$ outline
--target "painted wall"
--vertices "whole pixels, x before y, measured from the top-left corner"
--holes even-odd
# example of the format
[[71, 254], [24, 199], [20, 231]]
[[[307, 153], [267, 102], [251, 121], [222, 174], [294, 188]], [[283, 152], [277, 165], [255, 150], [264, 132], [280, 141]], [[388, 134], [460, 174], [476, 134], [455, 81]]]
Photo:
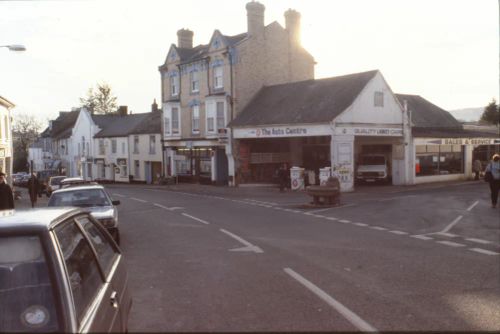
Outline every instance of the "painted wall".
[[[128, 135], [128, 143], [130, 150], [129, 170], [129, 174], [134, 176], [134, 180], [139, 181], [146, 181], [145, 168], [145, 164], [152, 161], [157, 162], [162, 162], [162, 153], [161, 134], [151, 134], [151, 136], [155, 136], [155, 141], [154, 152], [150, 152], [150, 134], [141, 134], [137, 135]], [[136, 154], [134, 151], [134, 136], [138, 136], [139, 138], [138, 152]], [[139, 161], [139, 168], [137, 176], [135, 161]]]

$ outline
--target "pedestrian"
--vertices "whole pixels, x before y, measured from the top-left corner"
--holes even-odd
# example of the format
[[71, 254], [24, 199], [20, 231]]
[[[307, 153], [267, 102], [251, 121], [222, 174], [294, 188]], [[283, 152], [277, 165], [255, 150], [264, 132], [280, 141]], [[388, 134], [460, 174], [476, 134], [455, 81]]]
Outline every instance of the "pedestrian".
[[479, 180], [480, 174], [480, 173], [482, 170], [482, 165], [480, 160], [478, 159], [476, 159], [473, 164], [473, 170], [475, 174], [475, 180]]
[[485, 181], [489, 182], [490, 189], [491, 193], [491, 204], [492, 208], [496, 208], [497, 204], [500, 187], [500, 154], [494, 154], [491, 161], [487, 166], [485, 170]]
[[0, 173], [0, 210], [7, 210], [14, 209], [14, 199], [13, 192], [10, 186], [5, 181], [5, 173], [1, 172]]
[[283, 164], [278, 171], [279, 186], [280, 192], [283, 192], [285, 190], [287, 182], [287, 171], [286, 164]]
[[35, 173], [33, 172], [28, 182], [28, 190], [32, 207], [33, 209], [37, 201], [37, 197], [39, 192], [39, 183], [38, 178], [37, 178]]

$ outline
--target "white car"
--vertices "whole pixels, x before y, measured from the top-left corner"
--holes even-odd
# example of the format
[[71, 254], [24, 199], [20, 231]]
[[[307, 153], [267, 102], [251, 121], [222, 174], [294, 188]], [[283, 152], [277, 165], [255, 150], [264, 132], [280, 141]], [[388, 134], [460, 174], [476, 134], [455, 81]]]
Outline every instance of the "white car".
[[356, 174], [356, 180], [359, 181], [371, 182], [380, 181], [384, 181], [384, 182], [389, 180], [389, 174], [388, 161], [386, 156], [381, 154], [369, 154], [365, 155], [362, 155], [360, 160], [358, 166]]
[[53, 176], [49, 178], [47, 188], [47, 193], [46, 191], [47, 197], [50, 197], [52, 193], [53, 192], [61, 188], [61, 181], [67, 178], [66, 176]]

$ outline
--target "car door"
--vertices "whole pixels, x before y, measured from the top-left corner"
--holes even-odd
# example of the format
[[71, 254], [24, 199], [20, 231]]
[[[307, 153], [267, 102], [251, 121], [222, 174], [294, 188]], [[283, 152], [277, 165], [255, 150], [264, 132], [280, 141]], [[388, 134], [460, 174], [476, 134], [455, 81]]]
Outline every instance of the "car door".
[[95, 250], [91, 243], [85, 235], [83, 227], [73, 219], [71, 219], [53, 228], [65, 263], [66, 278], [69, 282], [78, 329], [78, 332], [116, 332], [120, 330], [120, 323], [118, 317], [118, 308], [113, 302], [113, 290], [110, 284], [106, 282], [104, 273], [97, 259]]
[[111, 285], [113, 296], [111, 302], [118, 310], [118, 314], [120, 326], [116, 326], [121, 332], [126, 331], [128, 322], [128, 315], [131, 304], [131, 298], [128, 289], [128, 277], [124, 262], [118, 247], [116, 245], [111, 236], [102, 225], [87, 217], [79, 217], [75, 220], [82, 226], [93, 246], [96, 252], [101, 267], [105, 276], [106, 283]]

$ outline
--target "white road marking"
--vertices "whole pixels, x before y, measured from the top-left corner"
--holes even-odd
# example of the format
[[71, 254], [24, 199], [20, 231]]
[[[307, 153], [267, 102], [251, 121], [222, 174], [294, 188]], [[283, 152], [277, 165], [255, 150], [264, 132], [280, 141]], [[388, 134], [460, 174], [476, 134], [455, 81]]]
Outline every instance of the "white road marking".
[[369, 228], [377, 230], [383, 231], [388, 229], [386, 228], [377, 226], [373, 226]]
[[318, 213], [326, 211], [332, 209], [330, 208], [322, 208], [324, 209], [313, 210], [310, 212], [317, 213]]
[[319, 215], [313, 214], [314, 217], [321, 218], [327, 218], [323, 215]]
[[454, 247], [462, 247], [466, 246], [466, 245], [458, 243], [447, 241], [437, 241], [437, 243], [438, 243], [449, 246]]
[[354, 225], [360, 226], [364, 227], [369, 225], [368, 224], [362, 223], [354, 223]]
[[113, 193], [113, 197], [114, 196], [125, 198], [126, 196], [121, 194], [115, 193]]
[[459, 216], [449, 224], [446, 228], [439, 232], [440, 233], [446, 233], [455, 225], [464, 217], [461, 215]]
[[474, 238], [466, 238], [465, 240], [478, 243], [485, 244], [491, 244], [491, 242], [486, 240]]
[[183, 216], [190, 218], [199, 222], [207, 225], [210, 224], [210, 223], [201, 219], [190, 215], [185, 213], [182, 213]]
[[454, 238], [458, 236], [458, 235], [450, 233], [437, 232], [439, 233], [435, 233], [435, 234], [447, 237]]
[[372, 326], [362, 319], [356, 314], [350, 310], [345, 306], [341, 303], [329, 295], [324, 291], [302, 276], [296, 272], [289, 268], [284, 268], [285, 272], [329, 305], [342, 315], [346, 319], [360, 331], [367, 331], [374, 332], [378, 330]]
[[404, 235], [408, 234], [407, 232], [396, 230], [392, 230], [388, 232], [391, 233], [399, 235]]
[[180, 209], [185, 209], [182, 207], [167, 207], [157, 203], [153, 203], [153, 205], [154, 205], [161, 208], [171, 211], [177, 210]]
[[133, 197], [130, 197], [130, 199], [134, 200], [139, 202], [146, 203], [147, 201]]
[[468, 207], [470, 208], [467, 208], [467, 211], [471, 211], [479, 202], [480, 201], [478, 201], [474, 202], [471, 206]]
[[346, 223], [346, 224], [351, 222], [348, 220], [337, 220], [341, 223]]
[[153, 205], [164, 209], [169, 210], [169, 208], [160, 204], [156, 203], [153, 203]]
[[313, 213], [309, 212], [303, 212], [304, 215], [313, 215]]
[[241, 248], [232, 249], [229, 251], [251, 251], [257, 253], [264, 253], [264, 251], [259, 247], [254, 245], [240, 237], [224, 229], [220, 229], [220, 231], [226, 234], [235, 239], [244, 245], [246, 246]]
[[327, 217], [326, 219], [334, 221], [339, 219], [338, 218], [332, 217]]
[[490, 255], [500, 255], [500, 253], [483, 249], [479, 248], [470, 248], [469, 250], [483, 254]]
[[423, 240], [431, 240], [434, 238], [430, 237], [423, 235], [412, 235], [411, 237]]
[[271, 202], [261, 201], [256, 200], [252, 199], [248, 199], [248, 198], [244, 200], [260, 203], [262, 204], [273, 205], [278, 205], [278, 203]]

